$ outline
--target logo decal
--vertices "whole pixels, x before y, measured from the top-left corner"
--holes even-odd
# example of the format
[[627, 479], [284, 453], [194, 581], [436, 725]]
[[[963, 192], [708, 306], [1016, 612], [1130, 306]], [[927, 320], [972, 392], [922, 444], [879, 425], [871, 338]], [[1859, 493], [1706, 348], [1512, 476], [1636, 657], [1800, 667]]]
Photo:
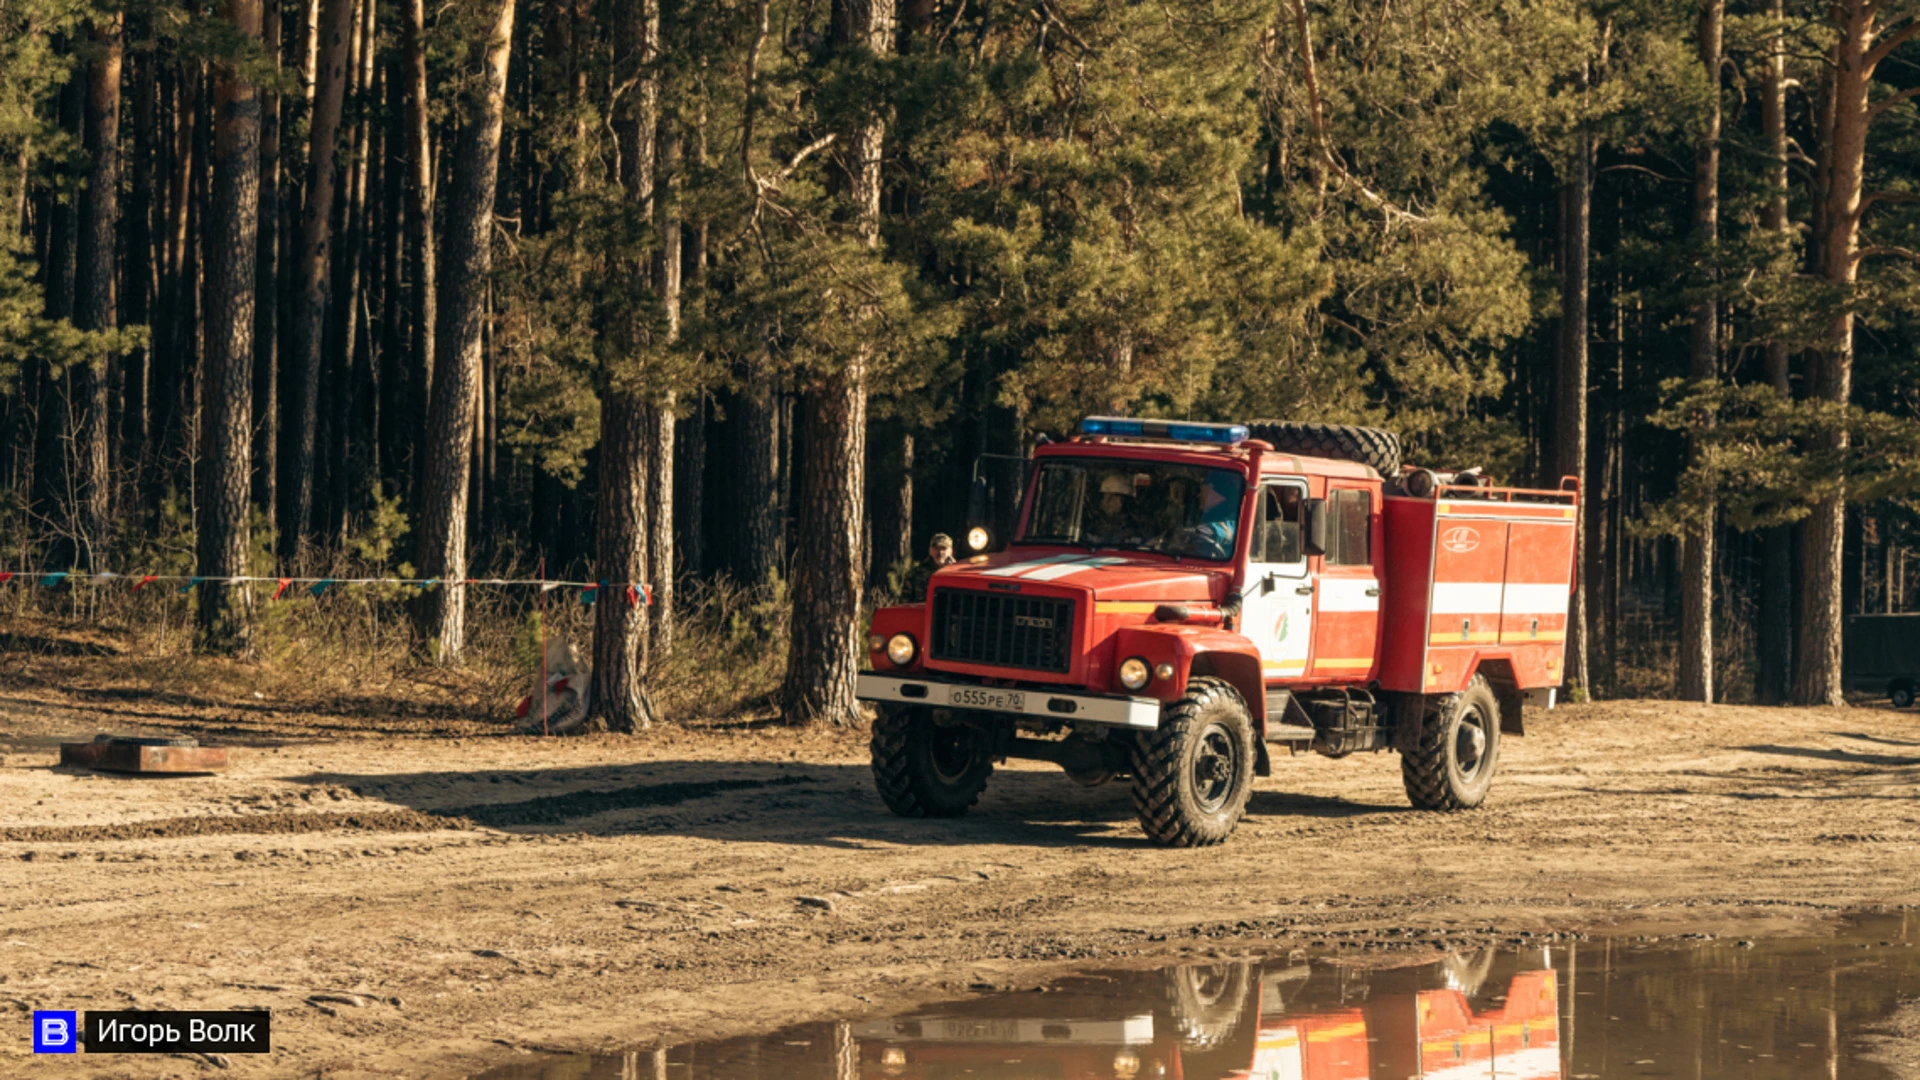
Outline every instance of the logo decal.
[[1453, 553], [1466, 553], [1474, 550], [1480, 545], [1480, 535], [1476, 529], [1468, 526], [1456, 526], [1445, 531], [1441, 537], [1441, 544], [1444, 549]]
[[38, 1054], [70, 1054], [76, 1052], [77, 1013], [70, 1010], [35, 1010], [33, 1014], [33, 1053]]
[[1285, 641], [1288, 629], [1288, 621], [1287, 612], [1282, 611], [1275, 625], [1274, 632], [1276, 641]]
[[1055, 624], [1052, 618], [1023, 615], [1016, 615], [1013, 619], [1014, 625], [1027, 628], [1042, 630], [1051, 630]]

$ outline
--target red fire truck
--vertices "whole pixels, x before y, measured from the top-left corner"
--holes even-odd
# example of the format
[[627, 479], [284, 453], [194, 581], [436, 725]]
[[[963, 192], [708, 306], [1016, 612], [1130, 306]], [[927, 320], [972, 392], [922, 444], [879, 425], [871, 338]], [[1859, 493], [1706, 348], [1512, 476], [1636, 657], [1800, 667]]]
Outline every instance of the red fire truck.
[[[1502, 735], [1521, 735], [1524, 703], [1551, 708], [1561, 669], [1575, 559], [1577, 491], [1571, 478], [1555, 491], [1496, 487], [1474, 471], [1447, 473], [1402, 466], [1397, 438], [1376, 429], [1295, 423], [1212, 424], [1089, 417], [1078, 437], [1036, 449], [1010, 544], [932, 574], [924, 601], [876, 611], [857, 695], [876, 706], [871, 764], [886, 805], [900, 816], [959, 816], [978, 800], [996, 761], [1017, 758], [1054, 762], [1083, 785], [1129, 777], [1142, 828], [1158, 843], [1188, 847], [1224, 842], [1243, 815], [1254, 777], [1270, 774], [1270, 744], [1340, 756], [1363, 750], [1398, 750], [1408, 798], [1419, 808], [1460, 811], [1483, 803], [1498, 765]], [[988, 547], [976, 527], [969, 545]]]

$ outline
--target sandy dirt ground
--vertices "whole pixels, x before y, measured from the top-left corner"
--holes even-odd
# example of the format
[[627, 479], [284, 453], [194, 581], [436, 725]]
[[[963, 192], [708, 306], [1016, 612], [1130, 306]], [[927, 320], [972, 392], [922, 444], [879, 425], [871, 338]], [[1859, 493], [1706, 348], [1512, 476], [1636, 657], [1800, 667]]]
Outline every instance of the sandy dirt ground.
[[[1492, 800], [1481, 811], [1447, 816], [1409, 810], [1392, 755], [1277, 758], [1236, 838], [1220, 850], [1156, 850], [1141, 839], [1124, 786], [1080, 789], [1046, 766], [1001, 768], [973, 816], [953, 821], [903, 821], [887, 815], [871, 788], [862, 736], [751, 725], [559, 741], [501, 735], [483, 725], [378, 715], [316, 715], [273, 705], [207, 706], [179, 697], [38, 691], [0, 691], [0, 1006], [15, 1010], [18, 1037], [0, 1038], [0, 1074], [48, 1076], [454, 1076], [533, 1051], [605, 1050], [732, 1034], [831, 1015], [869, 1015], [985, 986], [1023, 986], [1073, 967], [1317, 948], [1352, 957], [1433, 956], [1436, 948], [1579, 933], [1813, 933], [1838, 912], [1920, 904], [1920, 716], [1879, 708], [1776, 710], [1628, 701], [1529, 714], [1529, 737], [1508, 740]], [[27, 1059], [30, 1008], [272, 1008], [275, 1053], [214, 1064], [181, 1058]], [[216, 777], [149, 780], [56, 768], [56, 742], [102, 732], [196, 734], [234, 746], [232, 769]]]

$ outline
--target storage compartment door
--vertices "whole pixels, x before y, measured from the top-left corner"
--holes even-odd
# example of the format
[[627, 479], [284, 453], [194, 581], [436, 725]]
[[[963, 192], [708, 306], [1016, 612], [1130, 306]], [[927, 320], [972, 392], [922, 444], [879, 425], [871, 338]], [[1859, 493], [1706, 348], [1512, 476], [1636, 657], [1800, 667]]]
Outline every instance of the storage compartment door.
[[1564, 643], [1567, 634], [1575, 529], [1571, 521], [1554, 522], [1514, 522], [1509, 525], [1504, 590], [1501, 609], [1501, 644], [1512, 645]]

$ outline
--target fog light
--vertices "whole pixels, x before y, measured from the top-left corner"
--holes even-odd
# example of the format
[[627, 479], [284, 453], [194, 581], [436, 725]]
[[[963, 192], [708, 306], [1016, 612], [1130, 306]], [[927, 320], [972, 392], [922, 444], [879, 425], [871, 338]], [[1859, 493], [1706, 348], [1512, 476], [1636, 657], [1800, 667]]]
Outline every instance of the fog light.
[[967, 542], [970, 550], [977, 552], [984, 551], [991, 539], [989, 531], [985, 527], [979, 526], [974, 526], [967, 532]]
[[1136, 657], [1125, 660], [1119, 667], [1119, 679], [1123, 687], [1129, 690], [1139, 690], [1146, 686], [1150, 677], [1150, 668], [1144, 659]]
[[911, 664], [917, 654], [917, 646], [912, 637], [904, 632], [892, 636], [886, 643], [887, 656], [896, 666], [905, 667]]
[[1113, 1071], [1118, 1080], [1130, 1080], [1138, 1074], [1140, 1066], [1140, 1061], [1137, 1055], [1132, 1051], [1124, 1049], [1116, 1053], [1113, 1063]]
[[870, 635], [868, 642], [869, 651], [874, 652], [882, 651], [885, 647], [886, 643], [885, 639], [879, 635]]
[[1155, 666], [1154, 671], [1155, 677], [1162, 680], [1171, 680], [1175, 673], [1173, 665], [1167, 662], [1161, 662]]
[[888, 1046], [882, 1051], [881, 1060], [883, 1067], [889, 1071], [903, 1070], [907, 1063], [907, 1055], [904, 1049], [896, 1046]]

